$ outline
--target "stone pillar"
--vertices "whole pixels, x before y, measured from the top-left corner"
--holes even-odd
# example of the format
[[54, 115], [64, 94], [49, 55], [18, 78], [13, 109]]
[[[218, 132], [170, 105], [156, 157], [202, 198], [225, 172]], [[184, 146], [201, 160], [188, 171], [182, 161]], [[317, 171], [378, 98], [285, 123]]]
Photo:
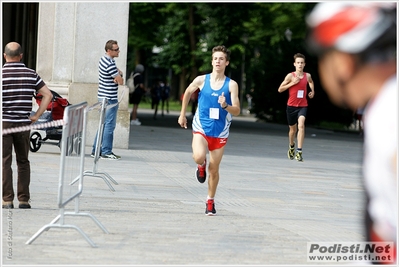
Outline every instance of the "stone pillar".
[[[109, 39], [117, 40], [121, 51], [118, 58], [114, 58], [118, 67], [127, 77], [126, 69], [128, 36], [129, 2], [40, 2], [39, 9], [37, 65], [36, 70], [51, 90], [55, 91], [67, 99], [72, 104], [77, 104], [87, 100], [89, 107], [97, 102], [98, 74], [98, 62], [105, 52], [105, 44]], [[128, 91], [120, 102], [114, 141], [114, 148], [128, 148], [130, 124], [128, 105]], [[93, 112], [89, 112], [87, 127], [86, 145], [92, 146], [98, 126], [98, 115]], [[119, 92], [120, 98], [125, 87], [120, 85]]]

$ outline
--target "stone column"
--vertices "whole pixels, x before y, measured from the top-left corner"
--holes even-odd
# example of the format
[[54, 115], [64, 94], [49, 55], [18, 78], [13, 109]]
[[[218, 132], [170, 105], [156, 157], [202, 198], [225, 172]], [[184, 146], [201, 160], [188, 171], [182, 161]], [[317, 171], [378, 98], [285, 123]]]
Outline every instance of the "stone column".
[[[77, 104], [87, 100], [89, 107], [97, 102], [98, 74], [98, 62], [105, 52], [105, 44], [109, 39], [117, 40], [121, 51], [118, 58], [115, 58], [118, 68], [123, 71], [125, 80], [126, 74], [129, 8], [129, 2], [40, 2], [39, 9], [37, 65], [36, 70], [51, 90], [55, 91], [67, 99], [72, 104]], [[114, 141], [114, 148], [128, 148], [130, 124], [128, 105], [128, 92], [125, 92], [124, 97], [120, 102]], [[89, 112], [87, 127], [86, 145], [92, 146], [98, 126], [98, 115], [93, 112]], [[119, 87], [119, 97], [121, 97], [124, 86]]]

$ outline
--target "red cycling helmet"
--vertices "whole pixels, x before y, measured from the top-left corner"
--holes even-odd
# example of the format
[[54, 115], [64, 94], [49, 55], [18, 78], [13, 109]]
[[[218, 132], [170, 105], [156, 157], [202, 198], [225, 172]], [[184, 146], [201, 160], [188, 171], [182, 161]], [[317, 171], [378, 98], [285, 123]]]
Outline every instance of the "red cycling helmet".
[[328, 50], [333, 49], [352, 54], [358, 54], [362, 55], [364, 60], [385, 59], [396, 55], [396, 3], [381, 2], [375, 2], [371, 3], [365, 2], [361, 3], [351, 2], [328, 2], [317, 4], [310, 14], [307, 16], [306, 21], [309, 28], [307, 39], [308, 51], [319, 56]]

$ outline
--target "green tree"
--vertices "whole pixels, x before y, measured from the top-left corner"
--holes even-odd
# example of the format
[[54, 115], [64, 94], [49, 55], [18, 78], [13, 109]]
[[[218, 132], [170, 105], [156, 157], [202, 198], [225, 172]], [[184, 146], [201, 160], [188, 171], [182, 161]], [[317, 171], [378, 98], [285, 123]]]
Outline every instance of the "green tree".
[[198, 37], [201, 33], [201, 29], [199, 21], [199, 17], [196, 13], [196, 8], [195, 4], [179, 3], [168, 3], [161, 11], [166, 18], [163, 24], [158, 28], [157, 36], [162, 39], [161, 50], [157, 58], [157, 63], [164, 68], [170, 68], [173, 70], [174, 74], [179, 76], [179, 82], [180, 86], [179, 91], [179, 96], [183, 91], [187, 84], [187, 80], [195, 77], [198, 73], [196, 53], [198, 41]]
[[[161, 26], [158, 34], [163, 36], [164, 42], [162, 46], [162, 51], [159, 55], [159, 64], [165, 67], [172, 66], [174, 73], [180, 75], [180, 95], [191, 80], [195, 78], [199, 73], [203, 73], [211, 70], [211, 50], [214, 46], [222, 44], [227, 46], [232, 51], [233, 55], [240, 55], [243, 50], [242, 44], [237, 44], [242, 38], [242, 23], [237, 23], [237, 21], [244, 22], [248, 15], [247, 8], [250, 4], [236, 4], [220, 3], [216, 4], [210, 3], [195, 3], [181, 4], [173, 3], [167, 5], [164, 11], [167, 15], [167, 19], [165, 24]], [[232, 59], [230, 63], [230, 68], [236, 69], [241, 65], [240, 61], [241, 57], [239, 56]]]
[[163, 17], [164, 13], [160, 11], [167, 5], [163, 3], [130, 3], [129, 10], [129, 19], [128, 42], [128, 55], [127, 66], [129, 70], [133, 70], [138, 63], [146, 65], [151, 64], [152, 58], [152, 47], [161, 45], [162, 41], [162, 37], [157, 34], [159, 28], [164, 22], [165, 18]]

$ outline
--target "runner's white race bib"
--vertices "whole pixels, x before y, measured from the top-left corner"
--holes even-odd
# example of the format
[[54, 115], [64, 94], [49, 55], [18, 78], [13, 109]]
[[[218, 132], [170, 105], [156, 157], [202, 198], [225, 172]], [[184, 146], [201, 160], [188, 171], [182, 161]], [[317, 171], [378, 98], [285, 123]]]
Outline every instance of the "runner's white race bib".
[[209, 115], [210, 118], [213, 119], [217, 119], [215, 120], [219, 119], [219, 109], [217, 108], [210, 108]]

